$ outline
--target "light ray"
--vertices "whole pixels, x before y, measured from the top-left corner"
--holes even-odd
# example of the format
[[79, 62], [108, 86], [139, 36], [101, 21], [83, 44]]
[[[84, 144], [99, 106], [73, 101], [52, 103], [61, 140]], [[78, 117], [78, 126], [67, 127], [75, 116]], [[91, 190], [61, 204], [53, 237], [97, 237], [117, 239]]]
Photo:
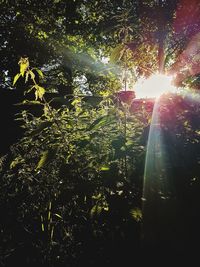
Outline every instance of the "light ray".
[[160, 100], [156, 100], [155, 102], [149, 134], [146, 155], [144, 176], [143, 189], [143, 208], [142, 206], [143, 212], [142, 239], [143, 245], [148, 247], [153, 245], [158, 244], [158, 240], [165, 240], [169, 237], [167, 229], [167, 223], [170, 223], [170, 220], [173, 220], [174, 208], [172, 204], [173, 200], [174, 190], [172, 181], [170, 179], [170, 172], [168, 164], [168, 159], [165, 147], [165, 143], [163, 139], [163, 133], [161, 127], [160, 116], [159, 111], [162, 104]]

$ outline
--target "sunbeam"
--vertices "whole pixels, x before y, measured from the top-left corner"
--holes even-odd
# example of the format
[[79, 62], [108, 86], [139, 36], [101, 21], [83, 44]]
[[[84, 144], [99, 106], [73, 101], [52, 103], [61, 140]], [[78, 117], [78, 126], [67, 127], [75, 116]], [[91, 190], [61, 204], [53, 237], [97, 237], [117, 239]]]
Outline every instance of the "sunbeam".
[[150, 128], [147, 147], [145, 165], [143, 188], [143, 214], [142, 237], [142, 245], [148, 247], [156, 245], [162, 240], [162, 244], [169, 241], [168, 240], [172, 235], [171, 231], [168, 227], [173, 220], [175, 212], [175, 206], [172, 204], [174, 199], [174, 189], [173, 184], [170, 178], [170, 170], [168, 162], [168, 158], [163, 137], [163, 132], [161, 127], [160, 114], [160, 108], [163, 103], [160, 99], [157, 99], [154, 106]]

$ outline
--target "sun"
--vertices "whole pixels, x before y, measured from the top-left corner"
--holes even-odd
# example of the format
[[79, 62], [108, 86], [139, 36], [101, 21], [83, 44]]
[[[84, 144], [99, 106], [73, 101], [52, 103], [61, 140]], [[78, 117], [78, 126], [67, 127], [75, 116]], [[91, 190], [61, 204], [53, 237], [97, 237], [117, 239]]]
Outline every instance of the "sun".
[[171, 92], [175, 92], [177, 90], [175, 86], [172, 83], [173, 77], [162, 74], [155, 74], [146, 79], [142, 78], [138, 80], [136, 84], [134, 86], [134, 90], [136, 94], [136, 98], [158, 98], [165, 93]]

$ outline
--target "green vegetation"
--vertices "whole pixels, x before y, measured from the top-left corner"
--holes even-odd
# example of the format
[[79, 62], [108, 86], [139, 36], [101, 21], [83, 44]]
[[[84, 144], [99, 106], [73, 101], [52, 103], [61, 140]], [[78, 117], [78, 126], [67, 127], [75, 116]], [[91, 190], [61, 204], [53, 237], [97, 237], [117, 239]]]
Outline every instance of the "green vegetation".
[[[10, 91], [16, 98], [8, 98], [13, 109], [2, 109], [0, 113], [3, 120], [11, 112], [15, 113], [16, 129], [20, 128], [23, 132], [10, 146], [6, 153], [0, 153], [0, 266], [10, 267], [16, 265], [29, 267], [36, 266], [60, 267], [105, 266], [129, 266], [129, 262], [141, 266], [147, 258], [155, 264], [160, 255], [164, 256], [166, 251], [170, 254], [169, 259], [195, 255], [197, 251], [196, 244], [200, 237], [199, 224], [200, 156], [199, 152], [200, 136], [199, 73], [190, 60], [190, 69], [185, 70], [180, 57], [187, 48], [189, 41], [199, 32], [199, 25], [194, 13], [194, 22], [186, 25], [179, 19], [177, 10], [190, 10], [191, 6], [183, 1], [100, 1], [60, 0], [39, 2], [31, 1], [17, 1], [14, 6], [8, 1], [0, 1], [1, 12], [0, 19], [2, 27], [0, 46], [2, 91]], [[144, 174], [149, 130], [153, 117], [154, 100], [149, 99], [134, 101], [128, 97], [139, 77], [147, 77], [158, 71], [164, 73], [175, 73], [174, 83], [178, 86], [182, 86], [182, 92], [175, 94], [169, 93], [161, 96], [158, 113], [165, 152], [167, 176], [174, 189], [165, 195], [165, 187], [158, 192], [158, 197], [149, 204], [156, 209], [149, 209], [144, 215]], [[148, 230], [153, 237], [151, 241], [144, 238], [144, 220], [149, 221]], [[4, 134], [0, 143], [11, 137]], [[199, 4], [195, 1], [195, 10], [200, 11]], [[157, 178], [162, 180], [162, 175]]]

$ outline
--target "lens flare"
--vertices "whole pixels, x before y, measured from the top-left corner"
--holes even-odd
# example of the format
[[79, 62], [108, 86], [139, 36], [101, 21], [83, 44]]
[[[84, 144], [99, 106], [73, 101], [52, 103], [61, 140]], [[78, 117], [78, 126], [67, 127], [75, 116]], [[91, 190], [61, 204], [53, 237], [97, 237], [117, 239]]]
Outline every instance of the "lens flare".
[[176, 206], [174, 203], [175, 197], [174, 185], [171, 176], [170, 159], [165, 139], [165, 135], [161, 125], [160, 108], [163, 104], [162, 101], [155, 101], [149, 133], [146, 155], [143, 188], [143, 198], [142, 211], [143, 217], [141, 241], [144, 247], [150, 248], [158, 244], [162, 240], [164, 243], [175, 233], [168, 229], [173, 229], [173, 225], [176, 219], [175, 215], [176, 213]]
[[177, 90], [175, 86], [172, 84], [173, 78], [172, 76], [168, 76], [163, 74], [155, 74], [146, 79], [143, 78], [138, 80], [134, 87], [134, 90], [136, 94], [136, 98], [159, 98], [162, 94], [170, 92], [174, 92]]

